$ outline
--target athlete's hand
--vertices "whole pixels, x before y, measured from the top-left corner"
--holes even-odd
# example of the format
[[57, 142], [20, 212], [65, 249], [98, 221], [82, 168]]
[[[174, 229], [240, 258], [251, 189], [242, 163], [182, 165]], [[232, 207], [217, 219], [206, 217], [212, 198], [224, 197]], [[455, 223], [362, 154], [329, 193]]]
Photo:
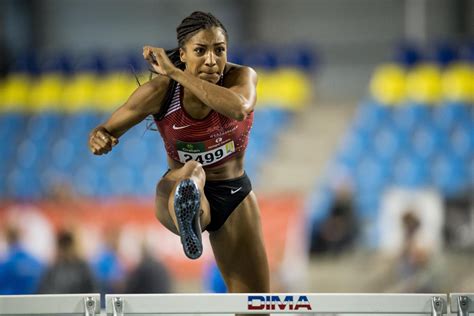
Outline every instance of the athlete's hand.
[[150, 46], [143, 46], [143, 56], [150, 64], [156, 72], [162, 75], [170, 77], [177, 69], [168, 57], [164, 49]]
[[97, 127], [90, 133], [89, 138], [89, 148], [93, 154], [97, 155], [101, 155], [110, 152], [115, 145], [119, 142], [117, 138], [113, 136], [103, 127]]

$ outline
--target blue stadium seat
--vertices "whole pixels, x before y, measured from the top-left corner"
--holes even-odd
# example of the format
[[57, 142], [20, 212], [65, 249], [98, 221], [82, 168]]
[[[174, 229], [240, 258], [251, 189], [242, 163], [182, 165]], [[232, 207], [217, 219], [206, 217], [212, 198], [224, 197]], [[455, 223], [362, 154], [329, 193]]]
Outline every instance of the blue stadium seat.
[[252, 67], [268, 69], [274, 69], [278, 66], [277, 63], [277, 59], [275, 53], [272, 49], [259, 48], [250, 49], [245, 51], [241, 58], [242, 64], [247, 65]]
[[130, 167], [124, 164], [115, 163], [110, 166], [106, 176], [111, 195], [130, 196], [134, 194], [135, 187], [138, 185], [137, 170]]
[[8, 196], [18, 200], [32, 200], [40, 198], [44, 194], [42, 193], [38, 175], [38, 171], [36, 168], [32, 167], [23, 168], [19, 167], [14, 167], [7, 175], [7, 188]]
[[292, 116], [293, 116], [293, 112], [289, 111], [288, 109], [278, 108], [269, 108], [270, 115], [271, 119], [274, 124], [277, 131], [282, 128], [290, 121]]
[[167, 170], [167, 165], [164, 163], [160, 164], [156, 163], [147, 165], [144, 169], [140, 171], [139, 180], [141, 182], [141, 186], [143, 190], [139, 195], [146, 196], [151, 196], [155, 194], [156, 190], [156, 186], [158, 182], [162, 177]]
[[243, 57], [245, 53], [245, 50], [241, 49], [240, 49], [237, 47], [230, 47], [232, 48], [228, 50], [228, 53], [227, 58], [229, 62], [241, 65], [243, 64]]
[[74, 187], [80, 195], [91, 197], [98, 196], [98, 197], [105, 196], [104, 187], [105, 189], [104, 180], [105, 176], [103, 175], [104, 171], [98, 173], [93, 166], [87, 165], [82, 165], [72, 172], [73, 179], [73, 183]]
[[468, 60], [472, 63], [474, 63], [474, 41], [470, 41], [472, 42], [468, 44], [466, 48], [466, 52], [465, 56], [467, 60]]
[[464, 123], [458, 124], [452, 131], [450, 135], [450, 140], [449, 145], [446, 149], [462, 160], [468, 160], [474, 156], [474, 122], [469, 122], [465, 119]]
[[140, 51], [135, 52], [121, 52], [113, 54], [108, 54], [104, 59], [104, 68], [109, 72], [123, 72], [133, 74], [132, 70], [138, 74], [148, 69], [148, 64], [143, 58]]
[[376, 102], [372, 100], [366, 101], [360, 104], [357, 110], [355, 117], [353, 121], [354, 127], [358, 130], [362, 130], [368, 133], [372, 133], [380, 127], [386, 125], [391, 113], [391, 109]]
[[100, 121], [100, 117], [97, 113], [91, 112], [82, 112], [77, 114], [72, 114], [65, 116], [63, 121], [62, 128], [62, 136], [72, 142], [78, 145], [82, 148], [87, 144], [87, 140], [92, 129], [98, 125]]
[[120, 159], [120, 155], [113, 150], [107, 154], [103, 155], [96, 155], [92, 154], [89, 150], [85, 150], [83, 154], [85, 155], [82, 158], [82, 163], [85, 163], [89, 164], [99, 172], [103, 173], [105, 169], [106, 170], [107, 170], [114, 160]]
[[101, 123], [102, 115], [94, 111], [82, 111], [77, 113], [71, 114], [65, 117], [64, 127], [70, 129], [80, 130], [85, 129], [91, 129]]
[[357, 192], [364, 194], [373, 194], [373, 195], [377, 192], [381, 192], [386, 185], [389, 179], [390, 174], [388, 166], [375, 159], [370, 157], [367, 157], [360, 162], [357, 167], [355, 175], [355, 180]]
[[17, 163], [16, 165], [20, 168], [34, 168], [39, 165], [40, 155], [40, 151], [44, 151], [44, 148], [41, 148], [41, 144], [39, 144], [28, 139], [23, 139], [17, 147], [17, 151], [15, 157]]
[[11, 72], [22, 73], [26, 73], [30, 75], [35, 76], [39, 74], [38, 58], [35, 51], [29, 51], [27, 50], [22, 52], [22, 54], [17, 54], [13, 63], [10, 70]]
[[470, 109], [467, 104], [461, 103], [449, 102], [437, 107], [433, 111], [432, 116], [433, 116], [432, 120], [438, 127], [448, 130], [452, 128], [457, 124], [462, 121], [470, 119]]
[[349, 131], [344, 138], [338, 150], [337, 158], [336, 159], [342, 163], [347, 166], [353, 166], [372, 149], [372, 145], [370, 143], [370, 137], [364, 133], [358, 132]]
[[26, 134], [23, 136], [36, 143], [41, 147], [48, 148], [51, 141], [59, 131], [61, 124], [61, 115], [56, 112], [42, 112], [37, 114], [29, 116], [26, 127]]
[[69, 54], [65, 53], [61, 53], [57, 54], [50, 54], [41, 56], [38, 61], [38, 69], [40, 73], [46, 73], [51, 72], [60, 73], [64, 75], [68, 75], [72, 74], [73, 64], [72, 58]]
[[439, 64], [442, 66], [446, 66], [450, 64], [450, 63], [459, 59], [459, 52], [456, 46], [451, 43], [447, 42], [440, 42], [435, 45], [433, 49], [434, 49], [434, 60]]
[[149, 151], [146, 143], [138, 137], [134, 137], [134, 135], [124, 135], [121, 140], [119, 145], [115, 147], [113, 151], [115, 155], [119, 155], [124, 163], [125, 164], [131, 167], [138, 168], [142, 168], [146, 162], [148, 157]]
[[54, 168], [59, 172], [66, 172], [70, 171], [73, 167], [77, 157], [76, 148], [77, 148], [74, 143], [65, 138], [59, 137], [53, 142], [51, 148], [50, 153], [49, 162], [52, 168]]
[[411, 141], [411, 146], [414, 153], [416, 157], [426, 161], [433, 158], [438, 152], [446, 147], [446, 136], [444, 132], [438, 128], [429, 124], [422, 124], [415, 130], [412, 136]]
[[0, 113], [0, 136], [2, 140], [6, 140], [8, 138], [15, 137], [15, 135], [21, 134], [25, 130], [25, 126], [27, 122], [27, 115], [23, 113], [11, 112]]
[[388, 126], [377, 131], [373, 138], [373, 142], [374, 156], [378, 158], [382, 162], [388, 164], [392, 163], [399, 153], [407, 146], [408, 138], [404, 132], [400, 132], [393, 128]]
[[411, 67], [415, 65], [424, 59], [424, 57], [421, 49], [413, 43], [405, 42], [399, 44], [395, 51], [395, 61], [407, 67]]
[[276, 49], [277, 52], [276, 57], [276, 61], [279, 67], [291, 67], [300, 69], [306, 71], [314, 71], [317, 64], [317, 55], [314, 49], [310, 48], [311, 47], [300, 46], [288, 48], [282, 47], [280, 49]]
[[469, 181], [469, 174], [467, 169], [467, 165], [455, 157], [447, 153], [446, 153], [436, 158], [432, 164], [431, 175], [433, 183], [443, 194], [450, 196], [467, 189]]
[[392, 115], [392, 120], [395, 127], [402, 131], [409, 132], [413, 131], [417, 126], [419, 124], [429, 122], [430, 118], [430, 107], [427, 105], [413, 103], [409, 103], [395, 108]]
[[104, 74], [106, 70], [106, 65], [105, 56], [99, 52], [94, 54], [87, 54], [79, 56], [77, 59], [73, 69], [76, 73], [80, 72], [84, 72], [100, 74]]
[[424, 162], [414, 157], [407, 155], [403, 155], [398, 158], [393, 167], [392, 182], [395, 185], [407, 188], [416, 188], [427, 185], [429, 181], [427, 167]]

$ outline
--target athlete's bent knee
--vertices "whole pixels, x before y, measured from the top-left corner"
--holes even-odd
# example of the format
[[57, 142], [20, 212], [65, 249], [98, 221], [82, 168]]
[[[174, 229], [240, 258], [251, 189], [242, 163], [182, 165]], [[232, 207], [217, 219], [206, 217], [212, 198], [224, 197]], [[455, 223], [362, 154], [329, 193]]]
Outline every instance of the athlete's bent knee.
[[191, 160], [187, 162], [186, 163], [183, 167], [185, 170], [187, 174], [201, 178], [202, 177], [206, 178], [205, 177], [205, 172], [203, 167], [202, 164], [196, 161], [192, 160]]

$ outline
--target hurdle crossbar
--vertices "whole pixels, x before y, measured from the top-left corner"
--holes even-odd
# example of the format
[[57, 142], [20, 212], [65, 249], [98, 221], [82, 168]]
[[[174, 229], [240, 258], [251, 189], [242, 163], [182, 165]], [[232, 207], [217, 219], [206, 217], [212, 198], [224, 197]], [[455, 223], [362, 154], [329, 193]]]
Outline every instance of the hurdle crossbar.
[[450, 304], [450, 309], [452, 313], [456, 313], [459, 316], [468, 316], [470, 312], [471, 313], [474, 313], [474, 293], [451, 293], [449, 294]]
[[100, 314], [100, 294], [57, 294], [53, 295], [0, 295], [0, 315], [73, 315], [81, 315], [92, 316]]
[[423, 315], [444, 315], [447, 311], [447, 294], [304, 294], [283, 293], [275, 294], [250, 294], [237, 294], [120, 294], [106, 295], [106, 315], [111, 316], [125, 316], [139, 314], [214, 314], [249, 313], [255, 314], [270, 313], [338, 313], [361, 314], [392, 314]]

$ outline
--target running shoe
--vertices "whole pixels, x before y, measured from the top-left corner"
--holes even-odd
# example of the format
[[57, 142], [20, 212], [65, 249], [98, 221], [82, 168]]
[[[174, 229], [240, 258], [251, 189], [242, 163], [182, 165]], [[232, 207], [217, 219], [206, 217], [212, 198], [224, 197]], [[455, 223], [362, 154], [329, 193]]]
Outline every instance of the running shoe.
[[203, 248], [202, 243], [200, 221], [200, 199], [201, 195], [197, 185], [192, 179], [184, 179], [177, 186], [174, 198], [174, 205], [178, 226], [180, 236], [184, 251], [187, 257], [191, 259], [198, 259], [202, 254]]

